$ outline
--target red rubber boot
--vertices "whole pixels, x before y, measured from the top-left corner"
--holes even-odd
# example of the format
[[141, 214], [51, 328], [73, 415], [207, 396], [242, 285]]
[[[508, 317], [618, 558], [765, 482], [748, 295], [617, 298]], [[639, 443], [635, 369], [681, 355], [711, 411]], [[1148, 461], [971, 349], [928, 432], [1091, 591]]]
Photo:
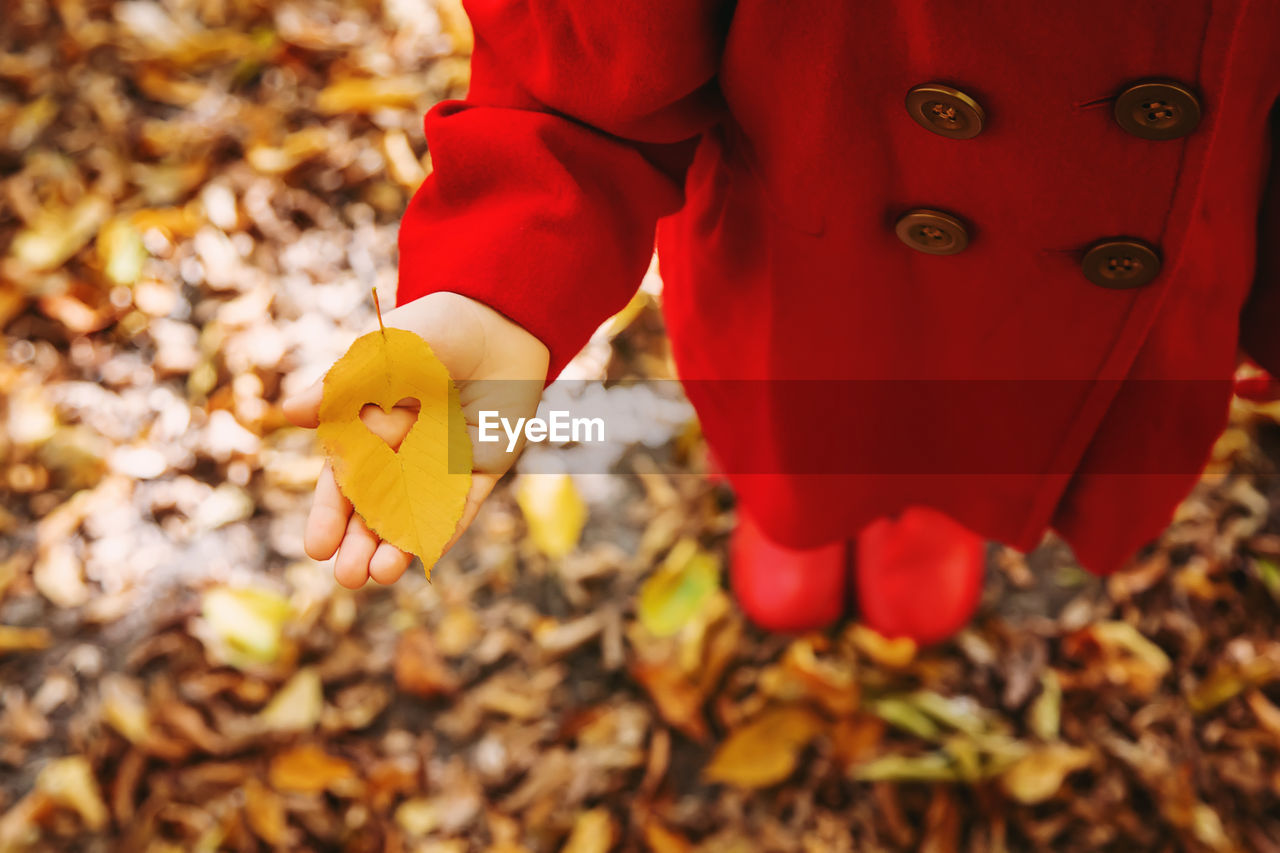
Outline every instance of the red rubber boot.
[[881, 518], [866, 527], [857, 540], [856, 559], [853, 574], [858, 608], [864, 622], [886, 637], [911, 637], [921, 644], [937, 643], [954, 635], [970, 621], [980, 601], [985, 570], [987, 546], [983, 539], [947, 516], [927, 507], [910, 507], [898, 519]]
[[767, 538], [745, 514], [740, 512], [737, 526], [730, 540], [730, 584], [739, 605], [750, 620], [761, 628], [779, 633], [797, 633], [824, 628], [836, 622], [844, 614], [848, 573], [848, 546], [842, 542], [814, 549], [801, 550], [788, 548]]

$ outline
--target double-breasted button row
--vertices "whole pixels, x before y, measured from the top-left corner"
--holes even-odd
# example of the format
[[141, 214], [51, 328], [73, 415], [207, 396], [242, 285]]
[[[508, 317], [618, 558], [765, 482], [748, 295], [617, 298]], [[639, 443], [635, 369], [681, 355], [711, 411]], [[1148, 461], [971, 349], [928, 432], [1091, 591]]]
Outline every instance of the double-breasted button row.
[[[1110, 289], [1130, 289], [1140, 287], [1152, 281], [1160, 270], [1161, 262], [1158, 249], [1140, 240], [1126, 237], [1113, 237], [1096, 241], [1085, 251], [1081, 261], [1082, 272], [1087, 280], [1098, 286]], [[895, 231], [900, 240], [914, 250], [933, 255], [952, 255], [964, 250], [969, 245], [969, 231], [963, 220], [953, 214], [935, 209], [917, 208], [908, 211], [897, 219]]]
[[[1150, 140], [1166, 140], [1180, 138], [1193, 132], [1200, 123], [1201, 109], [1198, 98], [1190, 88], [1176, 81], [1160, 80], [1145, 80], [1132, 83], [1117, 95], [1114, 104], [1114, 118], [1121, 128], [1138, 137]], [[927, 83], [912, 88], [906, 95], [906, 108], [912, 119], [929, 131], [953, 139], [969, 139], [981, 133], [986, 119], [985, 110], [974, 97], [956, 88], [940, 83]]]
[[[1198, 127], [1202, 113], [1200, 103], [1192, 89], [1173, 80], [1145, 80], [1129, 84], [1114, 100], [1114, 119], [1121, 128], [1135, 136], [1150, 140], [1170, 140], [1188, 135]], [[1100, 239], [1086, 249], [1081, 259], [1082, 274], [1094, 285], [1111, 289], [1130, 289], [1149, 284], [1159, 272], [1161, 263], [1158, 249], [1142, 241], [1124, 236]], [[969, 139], [982, 133], [987, 113], [974, 97], [956, 88], [940, 83], [929, 83], [911, 88], [906, 97], [906, 107], [911, 118], [930, 132], [952, 139]], [[907, 211], [896, 221], [895, 232], [905, 245], [926, 254], [949, 255], [963, 251], [969, 243], [969, 230], [959, 217], [944, 211], [920, 208]]]

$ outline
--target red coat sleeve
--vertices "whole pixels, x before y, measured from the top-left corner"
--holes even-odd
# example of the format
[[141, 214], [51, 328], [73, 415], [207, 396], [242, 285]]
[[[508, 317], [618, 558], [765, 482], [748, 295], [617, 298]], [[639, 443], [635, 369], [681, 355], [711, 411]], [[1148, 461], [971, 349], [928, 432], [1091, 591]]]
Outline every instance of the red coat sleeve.
[[398, 305], [436, 291], [452, 291], [488, 304], [533, 333], [550, 348], [552, 379], [604, 319], [624, 306], [640, 282], [651, 257], [656, 221], [682, 205], [684, 176], [700, 133], [716, 121], [723, 107], [715, 79], [728, 20], [720, 0], [471, 0], [465, 4], [476, 36], [470, 89], [464, 101], [445, 101], [429, 111], [424, 124], [434, 170], [412, 199], [401, 223]]
[[1280, 377], [1280, 101], [1272, 108], [1270, 133], [1271, 145], [1270, 172], [1265, 185], [1259, 222], [1258, 243], [1259, 248], [1255, 282], [1241, 317], [1241, 347], [1258, 364], [1274, 376]]

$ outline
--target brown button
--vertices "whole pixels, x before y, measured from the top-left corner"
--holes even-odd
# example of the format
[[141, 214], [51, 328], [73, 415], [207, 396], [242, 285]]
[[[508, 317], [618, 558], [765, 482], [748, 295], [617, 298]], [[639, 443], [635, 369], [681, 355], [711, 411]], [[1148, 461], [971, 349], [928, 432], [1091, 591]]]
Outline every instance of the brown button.
[[985, 115], [981, 106], [971, 97], [958, 89], [937, 83], [931, 83], [914, 87], [906, 95], [906, 106], [910, 115], [917, 123], [936, 134], [955, 139], [967, 139], [975, 136], [982, 131]]
[[1185, 136], [1196, 130], [1201, 118], [1201, 109], [1198, 97], [1187, 87], [1173, 81], [1144, 81], [1129, 85], [1117, 98], [1115, 104], [1115, 118], [1122, 128], [1133, 135], [1150, 140], [1169, 140]]
[[909, 247], [928, 254], [947, 255], [958, 253], [968, 245], [969, 239], [967, 229], [961, 221], [952, 215], [940, 211], [927, 209], [914, 209], [906, 213], [898, 219], [895, 228], [897, 236]]
[[1095, 285], [1111, 289], [1129, 289], [1144, 286], [1153, 280], [1159, 272], [1161, 263], [1159, 255], [1155, 248], [1141, 241], [1124, 238], [1107, 238], [1093, 244], [1086, 252], [1082, 261], [1082, 270], [1086, 278]]

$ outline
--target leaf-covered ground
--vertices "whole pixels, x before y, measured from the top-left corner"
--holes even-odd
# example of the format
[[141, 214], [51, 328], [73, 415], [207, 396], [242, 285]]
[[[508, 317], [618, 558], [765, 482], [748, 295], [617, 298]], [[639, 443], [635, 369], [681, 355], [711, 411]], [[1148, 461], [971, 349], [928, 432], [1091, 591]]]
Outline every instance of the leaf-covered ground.
[[[633, 448], [615, 476], [516, 478], [501, 487], [467, 538], [433, 573], [352, 595], [301, 553], [301, 526], [320, 461], [310, 436], [285, 426], [278, 400], [336, 358], [371, 314], [367, 292], [394, 293], [394, 231], [407, 197], [429, 168], [419, 123], [425, 108], [464, 89], [470, 34], [453, 0], [264, 3], [253, 0], [13, 0], [0, 16], [0, 496], [0, 851], [59, 850], [655, 851], [858, 850], [1280, 850], [1280, 433], [1278, 408], [1239, 406], [1208, 475], [1161, 541], [1105, 583], [1081, 573], [1052, 541], [1027, 558], [996, 549], [980, 618], [951, 644], [921, 652], [854, 626], [798, 640], [764, 636], [745, 625], [722, 590], [722, 560], [734, 513], [727, 489], [700, 476], [703, 450], [694, 430], [676, 431], [660, 449]], [[667, 376], [656, 295], [601, 331], [575, 368], [580, 376]]]

